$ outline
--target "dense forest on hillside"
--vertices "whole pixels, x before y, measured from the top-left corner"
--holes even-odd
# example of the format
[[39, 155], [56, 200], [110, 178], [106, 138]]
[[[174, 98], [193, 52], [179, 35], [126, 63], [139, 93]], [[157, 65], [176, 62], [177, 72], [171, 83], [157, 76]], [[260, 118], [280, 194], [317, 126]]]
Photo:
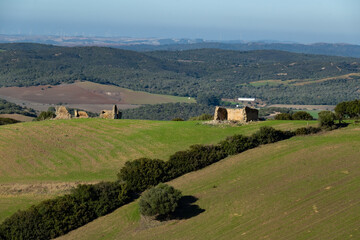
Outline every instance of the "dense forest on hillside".
[[167, 104], [145, 105], [139, 108], [123, 110], [122, 113], [122, 118], [127, 119], [136, 119], [159, 120], [167, 120], [180, 119], [187, 120], [192, 117], [199, 116], [203, 114], [213, 114], [215, 107], [213, 106], [202, 105], [193, 103], [192, 104], [182, 103], [165, 103]]
[[[325, 78], [360, 72], [360, 59], [351, 58], [301, 54], [270, 50], [263, 50], [243, 52], [212, 49], [205, 49], [182, 51], [159, 51], [142, 53], [118, 49], [94, 47], [61, 47], [37, 44], [27, 44], [0, 44], [0, 49], [5, 50], [0, 52], [0, 86], [28, 86], [35, 85], [69, 83], [79, 80], [85, 80], [99, 83], [112, 84], [127, 88], [155, 93], [195, 97], [200, 93], [217, 94], [223, 98], [250, 97], [255, 97], [271, 103], [322, 104], [334, 104], [340, 102], [360, 97], [358, 79], [355, 77], [326, 81], [299, 86], [288, 84], [288, 80], [299, 82]], [[249, 83], [257, 82], [264, 80], [277, 80], [281, 83], [274, 85], [254, 85]]]
[[35, 110], [33, 109], [26, 108], [13, 103], [11, 103], [3, 99], [0, 99], [0, 114], [21, 114], [26, 116], [35, 117], [37, 116]]

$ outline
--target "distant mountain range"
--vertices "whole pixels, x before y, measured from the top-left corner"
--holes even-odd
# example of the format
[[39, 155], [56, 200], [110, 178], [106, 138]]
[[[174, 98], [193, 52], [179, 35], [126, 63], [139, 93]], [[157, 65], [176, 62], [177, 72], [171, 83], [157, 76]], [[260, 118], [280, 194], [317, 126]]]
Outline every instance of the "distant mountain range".
[[243, 51], [260, 50], [280, 50], [298, 53], [315, 54], [339, 56], [360, 58], [360, 45], [355, 45], [343, 43], [322, 43], [306, 44], [282, 42], [266, 41], [259, 42], [229, 41], [218, 42], [212, 41], [206, 41], [202, 39], [196, 39], [144, 38], [118, 37], [96, 37], [74, 36], [41, 36], [19, 35], [0, 35], [0, 43], [13, 43], [26, 42], [48, 44], [62, 46], [101, 46], [117, 48], [136, 51], [157, 51], [161, 50], [170, 51], [177, 51], [199, 49], [207, 48], [229, 50]]

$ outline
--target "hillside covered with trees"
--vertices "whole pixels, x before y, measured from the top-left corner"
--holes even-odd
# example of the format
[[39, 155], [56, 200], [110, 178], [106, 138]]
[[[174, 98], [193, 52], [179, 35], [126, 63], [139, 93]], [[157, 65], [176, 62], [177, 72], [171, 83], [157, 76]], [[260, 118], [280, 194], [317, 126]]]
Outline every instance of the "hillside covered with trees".
[[247, 52], [212, 49], [203, 49], [183, 51], [159, 51], [142, 53], [111, 48], [91, 47], [62, 47], [47, 45], [22, 43], [24, 44], [0, 44], [0, 78], [0, 86], [27, 86], [49, 84], [71, 83], [77, 80], [84, 80], [106, 84], [112, 84], [130, 89], [170, 95], [196, 97], [200, 94], [217, 94], [223, 98], [250, 97], [256, 97], [270, 103], [309, 104], [334, 104], [360, 97], [359, 84], [360, 61], [356, 58], [337, 57], [317, 55], [300, 54], [273, 50], [260, 50]]

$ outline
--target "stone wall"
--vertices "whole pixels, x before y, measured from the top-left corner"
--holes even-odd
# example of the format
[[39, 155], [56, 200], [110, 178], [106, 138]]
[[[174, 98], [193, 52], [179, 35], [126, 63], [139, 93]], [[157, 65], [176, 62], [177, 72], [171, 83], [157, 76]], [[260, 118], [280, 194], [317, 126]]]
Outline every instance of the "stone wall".
[[112, 110], [102, 110], [100, 114], [100, 118], [111, 119], [121, 119], [122, 115], [122, 113], [118, 111], [118, 109], [116, 105], [114, 105]]
[[84, 111], [80, 111], [74, 110], [74, 117], [77, 118], [89, 118], [88, 114]]
[[66, 108], [67, 107], [61, 106], [56, 108], [56, 113], [55, 113], [56, 115], [55, 119], [71, 119], [71, 115]]
[[214, 120], [222, 120], [222, 121], [226, 120], [243, 122], [256, 121], [258, 120], [258, 110], [256, 109], [251, 108], [247, 107], [239, 109], [235, 109], [220, 107], [216, 107], [214, 116]]

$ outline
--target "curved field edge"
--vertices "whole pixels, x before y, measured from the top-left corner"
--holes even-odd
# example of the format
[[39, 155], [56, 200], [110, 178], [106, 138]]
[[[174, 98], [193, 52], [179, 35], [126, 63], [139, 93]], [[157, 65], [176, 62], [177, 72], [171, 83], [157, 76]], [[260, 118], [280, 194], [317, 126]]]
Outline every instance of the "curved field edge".
[[235, 134], [243, 134], [248, 135], [256, 131], [262, 126], [272, 126], [278, 129], [289, 130], [308, 125], [316, 125], [317, 121], [270, 121], [253, 123], [241, 126], [214, 126], [204, 125], [200, 122], [192, 121], [183, 122], [165, 121], [121, 120], [87, 119], [77, 119], [23, 123], [12, 125], [0, 126], [0, 218], [0, 222], [18, 210], [23, 210], [41, 201], [69, 191], [73, 185], [82, 182], [94, 182], [112, 180], [116, 179], [116, 174], [126, 161], [142, 157], [159, 158], [165, 160], [176, 151], [183, 150], [194, 144], [213, 144]]
[[[250, 124], [243, 126], [211, 126], [192, 121], [181, 122], [167, 121], [121, 120], [86, 119], [77, 119], [75, 120], [62, 120], [24, 123], [0, 127], [0, 183], [48, 181], [81, 181], [114, 180], [117, 172], [126, 161], [142, 157], [165, 159], [177, 151], [186, 149], [192, 144], [214, 144], [227, 137], [236, 134], [250, 134], [254, 132], [261, 126], [273, 126], [280, 129], [294, 129], [308, 124], [303, 121], [269, 121]], [[309, 121], [310, 125], [316, 125], [316, 121]]]
[[206, 211], [188, 219], [174, 220], [160, 223], [146, 221], [140, 217], [136, 202], [127, 205], [106, 216], [100, 218], [58, 239], [62, 239], [222, 239], [356, 239], [360, 237], [359, 213], [360, 209], [360, 193], [358, 189], [360, 182], [360, 127], [353, 126], [348, 128], [314, 136], [298, 137], [272, 144], [262, 146], [228, 158], [196, 172], [190, 173], [170, 182], [171, 185], [181, 190], [184, 195], [193, 195], [199, 199], [195, 204]]

